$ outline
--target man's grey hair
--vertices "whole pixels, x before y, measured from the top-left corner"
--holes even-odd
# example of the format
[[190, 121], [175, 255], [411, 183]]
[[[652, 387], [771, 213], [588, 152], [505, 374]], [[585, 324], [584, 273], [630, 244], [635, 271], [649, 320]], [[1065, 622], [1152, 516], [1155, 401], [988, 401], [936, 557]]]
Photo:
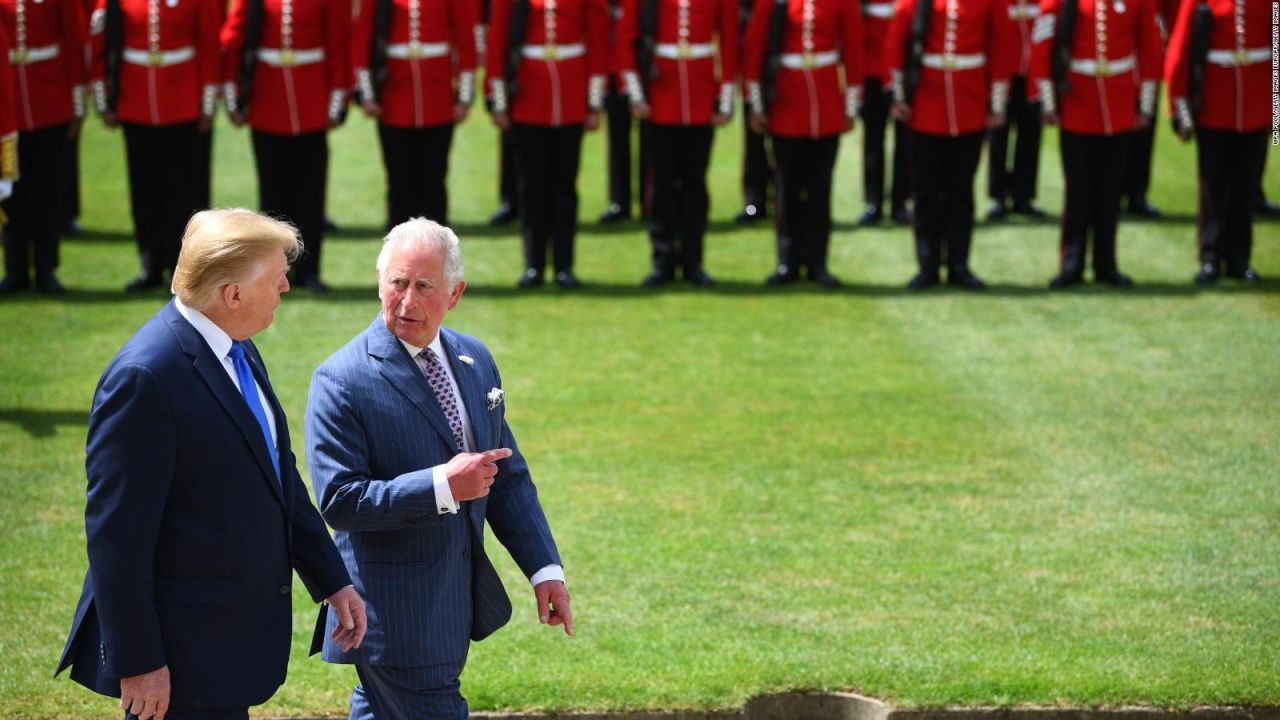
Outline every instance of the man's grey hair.
[[459, 240], [455, 233], [449, 228], [434, 221], [419, 217], [404, 222], [392, 228], [385, 237], [383, 246], [377, 259], [376, 268], [380, 279], [389, 261], [391, 247], [401, 244], [416, 244], [429, 249], [442, 249], [446, 251], [444, 270], [446, 282], [451, 292], [464, 277], [464, 272]]

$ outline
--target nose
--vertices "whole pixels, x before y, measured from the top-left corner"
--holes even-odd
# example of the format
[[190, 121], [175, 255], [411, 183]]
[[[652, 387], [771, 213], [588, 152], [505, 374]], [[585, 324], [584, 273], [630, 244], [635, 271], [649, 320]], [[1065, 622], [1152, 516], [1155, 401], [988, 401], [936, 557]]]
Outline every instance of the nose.
[[283, 293], [289, 292], [291, 286], [290, 285], [287, 275], [281, 277], [280, 292]]

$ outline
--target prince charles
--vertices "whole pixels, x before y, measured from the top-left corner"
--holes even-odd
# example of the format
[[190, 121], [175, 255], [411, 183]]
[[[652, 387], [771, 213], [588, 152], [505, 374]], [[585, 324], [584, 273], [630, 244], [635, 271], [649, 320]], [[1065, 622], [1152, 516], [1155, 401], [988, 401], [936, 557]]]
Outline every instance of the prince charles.
[[327, 641], [323, 652], [326, 661], [355, 664], [360, 682], [352, 694], [351, 718], [466, 718], [469, 712], [458, 683], [471, 641], [485, 638], [510, 620], [511, 604], [482, 544], [486, 521], [533, 585], [541, 621], [572, 633], [572, 618], [560, 558], [525, 461], [505, 420], [501, 377], [487, 348], [475, 339], [442, 327], [446, 314], [456, 307], [466, 288], [458, 240], [449, 228], [418, 218], [394, 227], [389, 233], [376, 263], [382, 316], [322, 364], [313, 376], [306, 416], [307, 452], [317, 500], [357, 589], [367, 602], [368, 631], [360, 648], [347, 649]]

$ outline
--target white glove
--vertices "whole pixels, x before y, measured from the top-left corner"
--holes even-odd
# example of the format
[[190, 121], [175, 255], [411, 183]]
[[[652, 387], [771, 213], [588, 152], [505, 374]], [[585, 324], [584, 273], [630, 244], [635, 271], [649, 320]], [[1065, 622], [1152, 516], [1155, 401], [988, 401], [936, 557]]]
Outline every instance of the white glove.
[[0, 201], [5, 200], [12, 196], [13, 186], [13, 180], [0, 180]]

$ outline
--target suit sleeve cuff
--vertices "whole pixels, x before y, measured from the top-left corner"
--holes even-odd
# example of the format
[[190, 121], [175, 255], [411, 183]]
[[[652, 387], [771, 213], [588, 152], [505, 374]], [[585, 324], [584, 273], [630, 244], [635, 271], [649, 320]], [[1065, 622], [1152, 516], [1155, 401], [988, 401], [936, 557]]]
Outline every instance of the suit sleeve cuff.
[[439, 515], [448, 514], [456, 514], [459, 506], [452, 495], [444, 465], [438, 465], [432, 468], [432, 478], [437, 510]]
[[530, 577], [530, 584], [535, 587], [543, 582], [550, 580], [557, 580], [561, 582], [565, 582], [565, 575], [563, 569], [560, 565], [552, 564], [543, 568]]

